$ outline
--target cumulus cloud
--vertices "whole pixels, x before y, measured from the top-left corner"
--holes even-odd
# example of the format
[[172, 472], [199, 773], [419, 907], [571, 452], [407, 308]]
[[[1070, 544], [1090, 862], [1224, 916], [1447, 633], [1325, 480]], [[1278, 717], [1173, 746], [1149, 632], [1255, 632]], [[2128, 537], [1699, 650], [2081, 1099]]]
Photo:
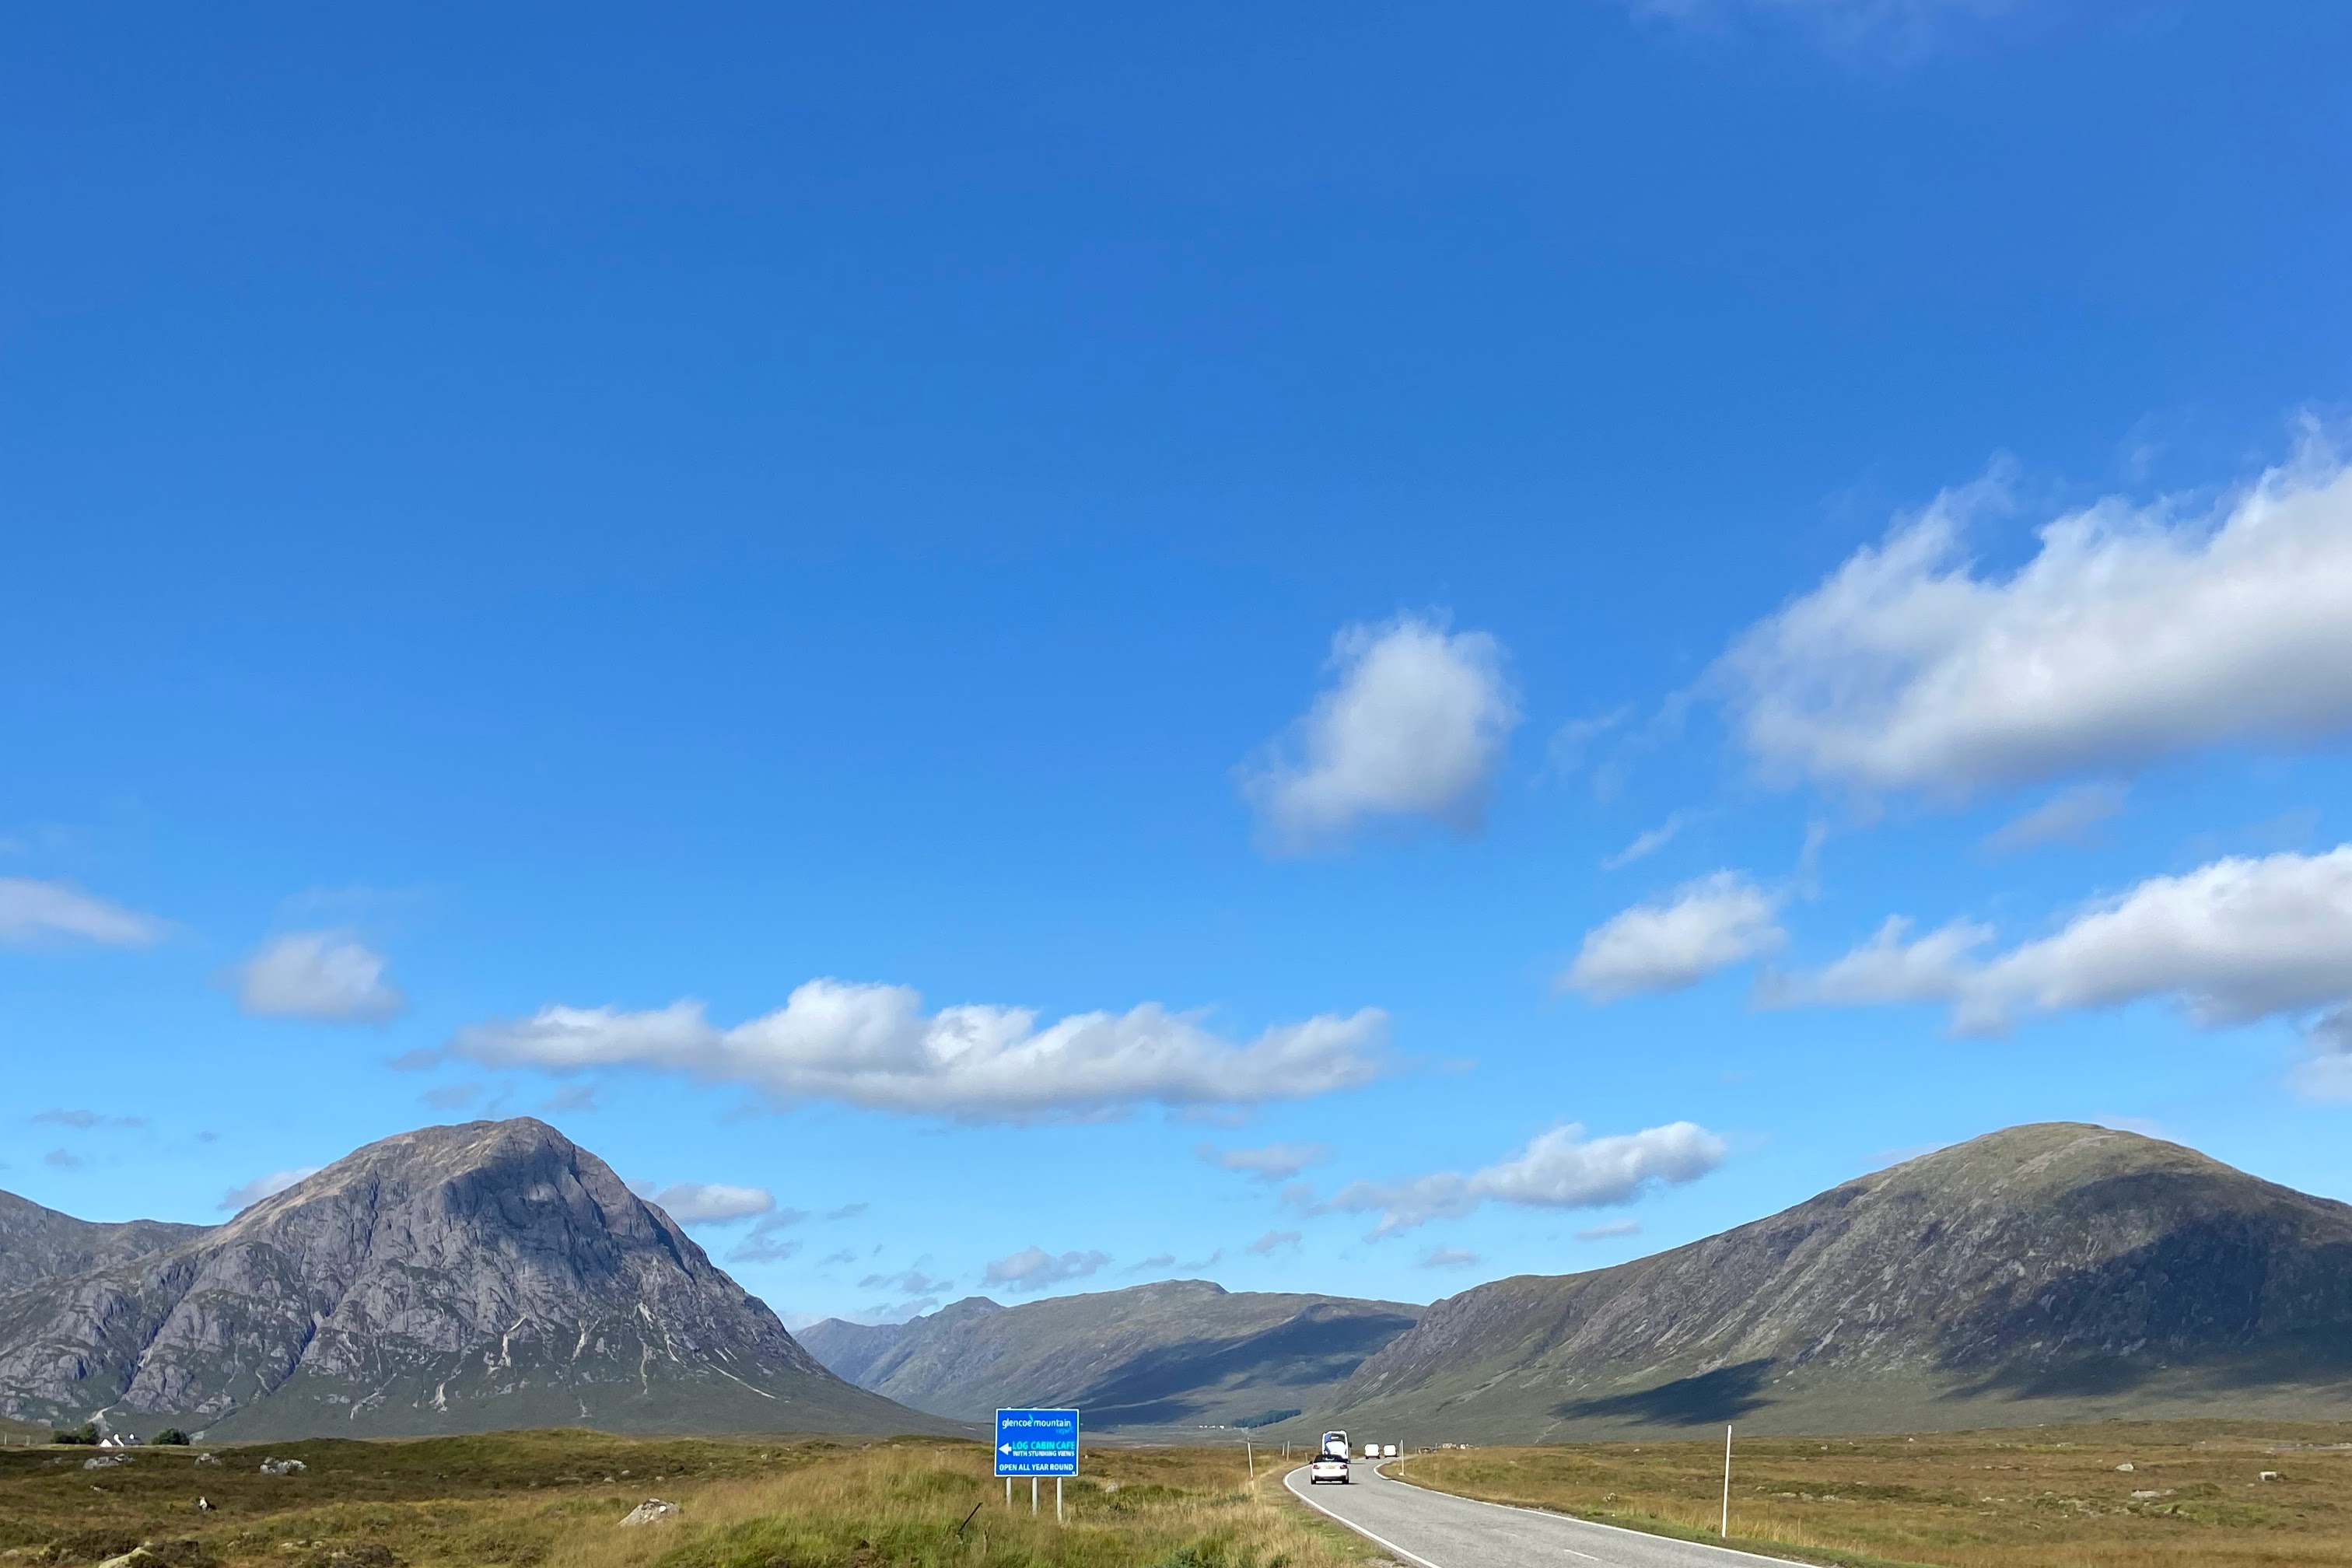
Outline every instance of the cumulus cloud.
[[216, 1205], [223, 1211], [237, 1212], [289, 1188], [317, 1173], [320, 1167], [303, 1167], [275, 1172], [228, 1190]]
[[1605, 1207], [1632, 1201], [1654, 1184], [1685, 1184], [1717, 1169], [1728, 1155], [1728, 1146], [1722, 1138], [1692, 1122], [1679, 1121], [1633, 1133], [1587, 1140], [1580, 1126], [1570, 1123], [1539, 1135], [1515, 1157], [1471, 1173], [1438, 1173], [1395, 1184], [1353, 1183], [1319, 1206], [1318, 1212], [1379, 1213], [1373, 1239], [1436, 1220], [1463, 1218], [1488, 1201], [1549, 1208]]
[[1599, 1003], [1687, 988], [1718, 970], [1778, 950], [1787, 940], [1777, 918], [1782, 896], [1763, 890], [1739, 872], [1724, 870], [1681, 887], [1670, 899], [1627, 909], [1589, 932], [1559, 984]]
[[82, 891], [68, 882], [0, 876], [0, 945], [36, 946], [51, 942], [87, 942], [103, 946], [141, 947], [159, 942], [169, 931], [163, 921]]
[[1328, 1148], [1319, 1143], [1276, 1142], [1257, 1148], [1221, 1150], [1204, 1142], [1194, 1148], [1197, 1156], [1223, 1169], [1247, 1173], [1266, 1183], [1286, 1182], [1304, 1170], [1330, 1157]]
[[1771, 1000], [1838, 1004], [1940, 1001], [1952, 1005], [1956, 1026], [1966, 1034], [2003, 1031], [2021, 1014], [2116, 1006], [2148, 999], [2169, 999], [2203, 1027], [2224, 1026], [2277, 1016], [2328, 1015], [2314, 1026], [2314, 1042], [2326, 1045], [2335, 1010], [2352, 1001], [2352, 844], [2324, 854], [2226, 858], [2181, 875], [2155, 877], [2080, 910], [2054, 933], [1980, 960], [1972, 957], [1993, 935], [1987, 927], [1960, 921], [1910, 942], [1905, 922], [1890, 920], [1870, 942], [1822, 971], [1789, 978]]
[[1955, 997], [1970, 955], [1996, 935], [1991, 927], [1967, 921], [1953, 922], [1915, 941], [1908, 940], [1913, 922], [1898, 915], [1885, 921], [1872, 939], [1821, 969], [1794, 975], [1769, 974], [1758, 988], [1758, 999], [1766, 1005], [1856, 1005], [1947, 1001]]
[[1420, 1260], [1420, 1267], [1433, 1268], [1454, 1268], [1471, 1267], [1478, 1261], [1478, 1255], [1465, 1249], [1451, 1247], [1433, 1247], [1423, 1253]]
[[1591, 1242], [1629, 1237], [1641, 1234], [1642, 1226], [1638, 1222], [1627, 1220], [1603, 1224], [1580, 1229], [1574, 1235], [1579, 1242]]
[[401, 992], [383, 978], [387, 961], [347, 932], [327, 931], [287, 934], [267, 943], [238, 971], [238, 994], [241, 1010], [257, 1016], [293, 1017], [329, 1022], [375, 1022], [395, 1016], [405, 1004]]
[[631, 1190], [664, 1210], [672, 1219], [688, 1226], [732, 1223], [772, 1213], [777, 1207], [772, 1192], [761, 1187], [687, 1182], [657, 1186], [651, 1183], [631, 1182]]
[[1123, 1270], [1123, 1274], [1133, 1275], [1171, 1268], [1177, 1262], [1173, 1253], [1160, 1253], [1147, 1258]]
[[1041, 1028], [1030, 1008], [961, 1005], [926, 1015], [919, 994], [906, 987], [819, 979], [797, 987], [783, 1008], [727, 1029], [713, 1025], [698, 1001], [646, 1011], [550, 1005], [528, 1019], [474, 1025], [455, 1036], [450, 1050], [485, 1064], [565, 1071], [627, 1065], [681, 1072], [709, 1081], [749, 1084], [780, 1105], [826, 1099], [870, 1109], [985, 1121], [1101, 1114], [1148, 1101], [1177, 1106], [1238, 1104], [1315, 1095], [1366, 1083], [1386, 1069], [1387, 1017], [1376, 1008], [1271, 1027], [1245, 1045], [1223, 1038], [1190, 1016], [1147, 1003], [1125, 1014], [1076, 1014]]
[[1985, 839], [1985, 848], [1998, 854], [2015, 853], [2052, 844], [2081, 844], [2089, 840], [2095, 828], [2122, 813], [2128, 793], [2125, 786], [2110, 783], [2095, 783], [2069, 789], [2003, 826]]
[[1297, 1247], [1303, 1239], [1302, 1233], [1293, 1230], [1269, 1230], [1249, 1244], [1245, 1249], [1251, 1256], [1268, 1257], [1280, 1250]]
[[1016, 1292], [1034, 1292], [1061, 1282], [1092, 1276], [1110, 1261], [1109, 1256], [1099, 1251], [1073, 1251], [1055, 1256], [1034, 1246], [987, 1265], [983, 1282]]
[[2000, 476], [1944, 496], [1737, 641], [1715, 669], [1747, 745], [1769, 771], [1874, 792], [1912, 791], [1948, 798], [2072, 774], [2125, 770], [2166, 755], [2231, 743], [2300, 745], [2352, 729], [2352, 472], [2315, 447], [2214, 507], [2193, 514], [2180, 502], [2137, 508], [2113, 499], [2047, 523], [2033, 559], [2007, 577], [1980, 573], [1963, 550], [1970, 516], [2008, 502]]
[[1451, 633], [1433, 621], [1407, 616], [1381, 626], [1351, 626], [1337, 636], [1330, 662], [1335, 679], [1287, 737], [1244, 773], [1244, 787], [1273, 844], [1296, 850], [1336, 838], [1370, 819], [1428, 817], [1466, 833], [1478, 827], [1487, 791], [1520, 714], [1503, 674], [1501, 647], [1486, 633]]

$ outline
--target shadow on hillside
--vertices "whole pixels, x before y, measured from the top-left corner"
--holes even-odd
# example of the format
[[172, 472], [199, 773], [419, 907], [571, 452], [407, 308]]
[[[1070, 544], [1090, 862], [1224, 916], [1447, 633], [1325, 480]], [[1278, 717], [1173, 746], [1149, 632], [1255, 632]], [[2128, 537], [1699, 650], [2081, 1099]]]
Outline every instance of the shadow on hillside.
[[1084, 1391], [1074, 1402], [1087, 1410], [1088, 1422], [1099, 1426], [1176, 1424], [1198, 1418], [1208, 1407], [1205, 1397], [1242, 1386], [1265, 1389], [1317, 1387], [1342, 1382], [1363, 1360], [1412, 1326], [1412, 1318], [1402, 1314], [1328, 1312], [1312, 1310], [1269, 1331], [1234, 1342], [1196, 1341], [1163, 1348], [1139, 1357], [1114, 1377]]
[[1958, 1308], [1944, 1326], [1944, 1369], [1964, 1380], [1948, 1397], [2071, 1398], [2126, 1396], [2157, 1383], [2222, 1392], [2309, 1383], [2323, 1369], [2342, 1376], [2352, 1363], [2352, 1246], [2309, 1241], [2290, 1219], [2223, 1208], [2202, 1184], [2161, 1173], [2139, 1173], [2088, 1184], [2062, 1200], [2091, 1219], [2112, 1212], [2174, 1214], [2169, 1231], [2149, 1243], [2048, 1280], [2002, 1283]]
[[1654, 1425], [1688, 1426], [1716, 1424], [1733, 1420], [1771, 1403], [1762, 1392], [1774, 1359], [1764, 1358], [1677, 1380], [1630, 1394], [1566, 1402], [1554, 1407], [1552, 1414], [1562, 1420], [1601, 1419]]
[[1955, 1386], [1943, 1397], [1951, 1401], [1991, 1396], [2015, 1400], [2118, 1396], [2143, 1391], [2171, 1395], [2198, 1393], [2218, 1396], [2281, 1388], [2310, 1387], [2352, 1379], [2352, 1346], [2339, 1334], [2302, 1334], [2252, 1350], [2168, 1359], [2152, 1349], [2130, 1356], [2087, 1354], [2053, 1363], [2004, 1369]]

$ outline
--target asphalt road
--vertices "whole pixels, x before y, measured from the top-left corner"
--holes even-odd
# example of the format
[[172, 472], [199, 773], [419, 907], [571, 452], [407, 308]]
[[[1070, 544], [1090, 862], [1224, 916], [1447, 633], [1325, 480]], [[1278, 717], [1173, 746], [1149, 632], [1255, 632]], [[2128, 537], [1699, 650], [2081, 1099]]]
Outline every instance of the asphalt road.
[[1289, 1473], [1285, 1481], [1294, 1493], [1414, 1568], [1570, 1568], [1587, 1563], [1610, 1568], [1730, 1568], [1734, 1563], [1789, 1568], [1787, 1562], [1713, 1546], [1652, 1536], [1557, 1515], [1478, 1501], [1414, 1487], [1380, 1475], [1369, 1466], [1355, 1465], [1349, 1484], [1310, 1486], [1304, 1466]]

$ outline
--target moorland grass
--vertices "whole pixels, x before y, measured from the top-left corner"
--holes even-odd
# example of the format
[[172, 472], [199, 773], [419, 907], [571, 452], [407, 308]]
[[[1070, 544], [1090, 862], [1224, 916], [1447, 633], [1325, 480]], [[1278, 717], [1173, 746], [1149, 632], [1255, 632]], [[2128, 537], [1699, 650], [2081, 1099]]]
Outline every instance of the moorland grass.
[[[1757, 1437], [1736, 1444], [1731, 1500], [1732, 1544], [1764, 1553], [1872, 1568], [2352, 1568], [2352, 1425], [2217, 1422], [2137, 1423], [1861, 1437]], [[1548, 1509], [1656, 1533], [1713, 1541], [1720, 1516], [1722, 1448], [1719, 1432], [1708, 1440], [1439, 1450], [1391, 1468], [1399, 1479], [1468, 1496]]]
[[[1234, 1448], [1095, 1448], [1065, 1490], [1067, 1524], [1055, 1523], [1050, 1482], [1034, 1518], [1023, 1482], [1009, 1510], [982, 1445], [923, 1439], [888, 1441], [629, 1439], [569, 1431], [384, 1442], [320, 1441], [210, 1450], [133, 1450], [124, 1464], [87, 1470], [90, 1449], [0, 1449], [0, 1563], [93, 1563], [144, 1542], [186, 1567], [370, 1568], [499, 1565], [524, 1568], [1346, 1568], [1366, 1558], [1359, 1542], [1287, 1500], [1273, 1466], [1252, 1481]], [[622, 1529], [617, 1521], [651, 1496], [679, 1503], [682, 1516], [670, 1523]], [[299, 1474], [265, 1477], [258, 1468], [269, 1457], [303, 1461]]]

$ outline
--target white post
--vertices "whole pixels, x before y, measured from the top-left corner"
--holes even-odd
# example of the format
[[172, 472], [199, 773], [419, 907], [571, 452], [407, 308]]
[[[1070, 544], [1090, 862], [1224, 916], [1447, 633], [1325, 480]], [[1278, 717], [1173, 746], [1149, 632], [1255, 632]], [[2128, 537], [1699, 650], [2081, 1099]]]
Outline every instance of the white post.
[[1032, 1510], [1033, 1517], [1038, 1513], [1038, 1479], [1033, 1476], [1032, 1480]]
[[1057, 1526], [1063, 1522], [1063, 1479], [1056, 1476], [1056, 1515]]
[[1732, 1426], [1727, 1424], [1727, 1427], [1721, 1521], [1719, 1534], [1722, 1539], [1727, 1540], [1728, 1531], [1728, 1499], [1730, 1480], [1732, 1448]]
[[1008, 1510], [1013, 1505], [1013, 1497], [1012, 1478], [1008, 1476], [1004, 1478], [1005, 1501]]
[[1245, 1438], [1245, 1458], [1248, 1461], [1250, 1480], [1254, 1483], [1255, 1479], [1254, 1451], [1254, 1447], [1251, 1441]]

